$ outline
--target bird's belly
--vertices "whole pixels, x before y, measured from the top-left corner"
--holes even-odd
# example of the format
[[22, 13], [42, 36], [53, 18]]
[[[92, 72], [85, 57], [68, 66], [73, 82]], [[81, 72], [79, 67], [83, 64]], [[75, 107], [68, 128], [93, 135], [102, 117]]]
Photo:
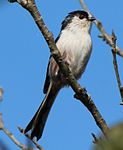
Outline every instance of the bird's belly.
[[79, 79], [84, 71], [85, 69], [91, 54], [91, 46], [92, 48], [90, 36], [88, 38], [86, 35], [86, 39], [84, 39], [81, 43], [81, 40], [76, 41], [75, 39], [73, 43], [71, 43], [71, 49], [68, 48], [69, 54], [67, 54], [71, 57], [67, 60], [69, 61], [68, 63], [72, 72], [76, 79]]
[[88, 48], [84, 49], [81, 49], [83, 50], [76, 52], [78, 53], [73, 53], [74, 56], [72, 57], [74, 58], [70, 65], [70, 68], [72, 72], [76, 79], [79, 79], [84, 71], [85, 69], [91, 54], [91, 48], [87, 49]]
[[57, 46], [62, 56], [62, 58], [64, 61], [68, 63], [69, 67], [76, 79], [79, 79], [84, 71], [88, 61], [90, 57], [91, 51], [92, 42], [91, 44], [91, 38], [89, 34], [87, 34], [83, 36], [83, 34], [79, 33], [77, 35], [73, 35], [69, 34], [65, 36], [62, 35], [60, 38], [61, 39], [57, 42]]

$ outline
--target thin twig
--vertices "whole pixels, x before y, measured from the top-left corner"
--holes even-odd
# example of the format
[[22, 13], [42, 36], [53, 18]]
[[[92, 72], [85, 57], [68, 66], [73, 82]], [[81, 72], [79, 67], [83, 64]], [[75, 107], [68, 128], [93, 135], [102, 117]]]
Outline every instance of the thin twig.
[[116, 41], [117, 39], [115, 34], [112, 30], [112, 39], [113, 43], [112, 48], [113, 62], [115, 73], [118, 85], [118, 87], [120, 92], [121, 100], [120, 104], [123, 105], [123, 86], [122, 86], [120, 77], [118, 69], [118, 65], [116, 55]]
[[1, 131], [4, 127], [3, 121], [2, 118], [2, 113], [0, 113], [0, 129]]
[[26, 146], [20, 143], [14, 136], [11, 132], [9, 132], [5, 127], [1, 129], [3, 130], [3, 131], [14, 143], [23, 150], [28, 150], [28, 148], [26, 148]]
[[53, 57], [57, 63], [61, 71], [68, 82], [68, 83], [72, 88], [76, 94], [75, 93], [75, 98], [79, 99], [86, 107], [90, 112], [95, 120], [96, 123], [101, 130], [104, 134], [105, 135], [109, 129], [105, 121], [101, 115], [99, 111], [93, 101], [87, 93], [84, 88], [81, 87], [78, 83], [75, 78], [72, 74], [67, 64], [63, 61], [60, 53], [57, 47], [56, 46], [52, 33], [49, 31], [44, 22], [42, 17], [37, 8], [34, 0], [20, 0], [22, 1], [17, 0], [19, 4], [23, 7], [28, 11], [29, 11], [38, 27], [39, 27], [39, 29], [43, 35], [50, 49], [51, 53]]
[[3, 99], [3, 94], [4, 92], [2, 87], [0, 87], [0, 101], [4, 100]]
[[[106, 41], [107, 44], [112, 47], [113, 43], [111, 36], [107, 34], [102, 24], [99, 20], [96, 19], [94, 22], [96, 25], [98, 29], [101, 33], [100, 39], [101, 38], [105, 41]], [[88, 12], [91, 16], [93, 16], [92, 13], [91, 14], [85, 3], [84, 4], [84, 0], [80, 0], [80, 3], [83, 9]], [[116, 52], [119, 56], [123, 57], [123, 52], [116, 44]]]
[[[33, 142], [36, 147], [40, 150], [44, 150], [37, 142], [37, 140], [36, 142], [33, 138], [32, 140], [31, 136], [27, 133], [24, 135]], [[23, 134], [24, 133], [24, 129], [23, 129], [20, 127], [18, 127], [19, 131]]]
[[92, 134], [91, 134], [94, 140], [93, 141], [94, 144], [98, 144], [99, 140], [93, 132]]
[[4, 124], [2, 120], [2, 113], [0, 113], [0, 130], [4, 132], [17, 146], [23, 150], [28, 150], [28, 148], [26, 148], [26, 146], [22, 144], [16, 139], [12, 133], [7, 130], [4, 126]]
[[[0, 113], [0, 130], [4, 132], [17, 146], [23, 150], [28, 150], [28, 148], [26, 148], [26, 146], [22, 144], [16, 139], [12, 133], [5, 128], [4, 123], [2, 117], [2, 113]], [[3, 94], [3, 89], [1, 88], [0, 87], [1, 95]]]

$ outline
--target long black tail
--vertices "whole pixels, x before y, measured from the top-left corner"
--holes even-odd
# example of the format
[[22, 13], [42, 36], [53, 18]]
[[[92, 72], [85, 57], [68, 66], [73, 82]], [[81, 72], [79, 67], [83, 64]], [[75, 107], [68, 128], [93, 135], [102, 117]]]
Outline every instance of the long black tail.
[[50, 85], [47, 93], [45, 97], [37, 111], [32, 119], [27, 126], [25, 130], [25, 133], [29, 131], [29, 130], [33, 130], [31, 132], [31, 138], [36, 137], [37, 137], [37, 141], [38, 140], [41, 138], [45, 124], [48, 117], [48, 115], [50, 111], [56, 97], [60, 89], [61, 88], [56, 87], [58, 88], [54, 88], [54, 86]]

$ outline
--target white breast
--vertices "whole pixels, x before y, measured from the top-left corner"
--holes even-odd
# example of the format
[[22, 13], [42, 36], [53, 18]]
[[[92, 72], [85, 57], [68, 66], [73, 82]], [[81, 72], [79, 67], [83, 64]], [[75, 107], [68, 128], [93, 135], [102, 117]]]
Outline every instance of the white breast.
[[66, 30], [62, 31], [60, 38], [57, 43], [56, 42], [58, 48], [62, 55], [65, 51], [66, 54], [65, 61], [67, 61], [70, 67], [70, 68], [74, 75], [77, 79], [80, 78], [81, 75], [85, 69], [87, 63], [89, 59], [91, 53], [91, 49], [92, 45], [90, 34], [86, 31], [86, 32], [81, 29], [79, 29], [72, 31]]

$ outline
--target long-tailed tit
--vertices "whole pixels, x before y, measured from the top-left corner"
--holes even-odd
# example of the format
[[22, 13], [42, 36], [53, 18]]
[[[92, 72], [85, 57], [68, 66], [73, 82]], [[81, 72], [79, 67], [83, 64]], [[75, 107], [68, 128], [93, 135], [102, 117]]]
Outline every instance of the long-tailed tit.
[[[55, 42], [61, 54], [63, 61], [67, 62], [71, 71], [76, 79], [79, 79], [83, 73], [85, 69], [91, 54], [92, 45], [90, 33], [92, 23], [95, 19], [92, 17], [90, 17], [88, 13], [84, 11], [81, 11], [77, 10], [79, 11], [74, 11], [68, 14], [68, 16], [66, 17], [62, 23], [62, 25], [60, 33]], [[41, 138], [46, 121], [49, 113], [56, 97], [61, 88], [62, 88], [67, 85], [67, 82], [60, 70], [59, 67], [53, 57], [51, 55], [49, 62], [46, 75], [46, 78], [43, 91], [45, 95], [45, 97], [41, 104], [36, 113], [25, 129], [25, 133], [31, 130], [31, 137], [37, 137], [37, 141]]]

